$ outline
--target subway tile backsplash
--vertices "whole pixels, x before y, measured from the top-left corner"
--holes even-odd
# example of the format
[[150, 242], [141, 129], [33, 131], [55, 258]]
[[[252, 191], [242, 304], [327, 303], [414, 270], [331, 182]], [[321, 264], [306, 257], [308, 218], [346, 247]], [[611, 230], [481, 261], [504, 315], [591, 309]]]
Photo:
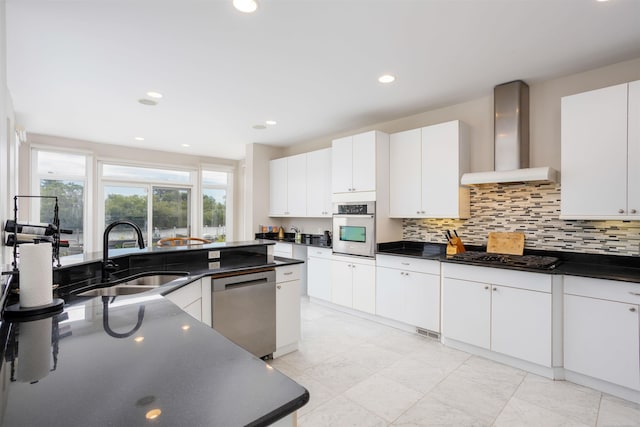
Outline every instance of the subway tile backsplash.
[[529, 249], [551, 250], [614, 255], [638, 256], [640, 243], [640, 221], [610, 221], [560, 220], [560, 185], [551, 183], [530, 184], [496, 184], [471, 187], [471, 218], [466, 220], [444, 219], [403, 219], [403, 239], [408, 240], [443, 243], [444, 239], [443, 233], [444, 229], [456, 229], [464, 243], [474, 245], [486, 245], [488, 233], [492, 231], [517, 231], [525, 233], [525, 247]]

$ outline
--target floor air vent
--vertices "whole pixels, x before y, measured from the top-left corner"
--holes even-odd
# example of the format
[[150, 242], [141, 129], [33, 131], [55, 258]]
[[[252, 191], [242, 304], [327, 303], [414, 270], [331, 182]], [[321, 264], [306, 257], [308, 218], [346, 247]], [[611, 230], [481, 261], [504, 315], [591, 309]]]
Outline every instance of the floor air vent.
[[435, 339], [440, 339], [440, 334], [429, 330], [416, 327], [416, 332], [421, 335], [424, 336]]

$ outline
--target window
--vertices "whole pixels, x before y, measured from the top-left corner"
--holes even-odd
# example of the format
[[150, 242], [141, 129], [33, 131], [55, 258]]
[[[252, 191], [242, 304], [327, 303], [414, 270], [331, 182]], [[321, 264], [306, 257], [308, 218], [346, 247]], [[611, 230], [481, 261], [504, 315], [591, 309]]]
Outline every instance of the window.
[[[88, 157], [83, 154], [49, 151], [42, 150], [37, 148], [32, 151], [35, 175], [33, 181], [32, 194], [43, 196], [56, 196], [58, 200], [60, 228], [72, 231], [72, 234], [61, 234], [61, 241], [69, 241], [69, 246], [60, 248], [60, 255], [64, 256], [83, 252], [85, 232], [85, 215], [87, 171]], [[42, 223], [53, 223], [55, 199], [34, 199], [32, 205], [32, 221]]]
[[210, 240], [222, 242], [228, 239], [227, 227], [231, 228], [231, 222], [232, 214], [230, 214], [232, 204], [231, 199], [230, 182], [232, 182], [232, 173], [227, 171], [202, 170], [202, 222], [203, 237]]
[[[102, 167], [102, 191], [104, 198], [104, 227], [117, 220], [129, 220], [141, 227], [147, 245], [154, 244], [163, 237], [185, 237], [194, 235], [191, 228], [193, 211], [191, 195], [193, 190], [192, 177], [196, 175], [195, 171], [166, 169], [151, 167], [123, 165], [104, 163]], [[136, 246], [136, 236], [130, 227], [116, 227], [110, 235], [108, 244], [110, 248]]]

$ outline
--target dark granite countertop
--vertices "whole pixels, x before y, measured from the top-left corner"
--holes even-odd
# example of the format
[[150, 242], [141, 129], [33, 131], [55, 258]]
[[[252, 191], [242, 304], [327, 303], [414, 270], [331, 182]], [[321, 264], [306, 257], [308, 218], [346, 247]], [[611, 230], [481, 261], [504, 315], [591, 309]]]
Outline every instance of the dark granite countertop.
[[[481, 264], [472, 264], [485, 267], [509, 269], [550, 274], [559, 274], [640, 283], [640, 257], [590, 254], [556, 251], [547, 251], [525, 250], [525, 254], [560, 257], [561, 262], [554, 269], [544, 270], [529, 268]], [[465, 264], [469, 265], [471, 263], [448, 258], [445, 253], [446, 249], [446, 244], [405, 241], [382, 243], [378, 245], [377, 253], [381, 254], [412, 257], [435, 260], [443, 262]], [[482, 251], [487, 248], [481, 247], [471, 247], [467, 249]]]
[[[129, 296], [87, 298], [67, 295], [63, 312], [52, 317], [29, 322], [0, 321], [1, 375], [5, 384], [0, 392], [0, 426], [37, 425], [63, 426], [98, 425], [131, 426], [152, 423], [157, 425], [266, 426], [304, 406], [310, 397], [306, 389], [230, 341], [213, 329], [191, 317], [162, 295], [206, 276], [301, 263], [297, 260], [278, 258], [274, 262], [256, 266], [197, 271], [190, 271], [191, 275], [149, 291]], [[155, 409], [161, 411], [159, 416], [151, 421], [144, 417]]]

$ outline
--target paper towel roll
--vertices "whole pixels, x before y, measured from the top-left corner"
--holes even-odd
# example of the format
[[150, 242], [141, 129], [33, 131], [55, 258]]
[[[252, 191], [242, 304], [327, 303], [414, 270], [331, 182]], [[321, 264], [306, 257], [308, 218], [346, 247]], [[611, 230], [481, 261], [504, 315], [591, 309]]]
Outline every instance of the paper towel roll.
[[30, 383], [41, 379], [49, 374], [52, 357], [51, 343], [52, 333], [52, 317], [30, 322], [23, 322], [19, 324], [18, 339], [18, 351], [17, 358], [18, 362], [16, 375], [18, 381]]
[[52, 247], [50, 243], [40, 243], [38, 244], [20, 244], [19, 271], [20, 307], [27, 308], [45, 305], [52, 303]]

